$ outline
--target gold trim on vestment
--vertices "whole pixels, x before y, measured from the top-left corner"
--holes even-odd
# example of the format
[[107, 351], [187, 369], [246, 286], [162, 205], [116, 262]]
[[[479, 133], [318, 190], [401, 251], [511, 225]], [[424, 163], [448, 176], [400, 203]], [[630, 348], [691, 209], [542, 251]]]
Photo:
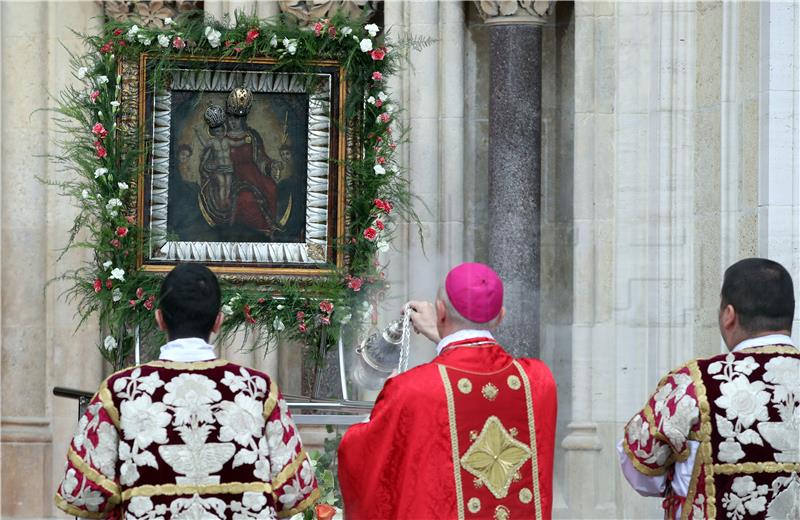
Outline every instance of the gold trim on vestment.
[[754, 347], [750, 347], [737, 351], [736, 353], [765, 354], [772, 354], [776, 353], [785, 354], [796, 354], [800, 353], [796, 347], [788, 345], [771, 345], [773, 346]]
[[538, 460], [534, 412], [530, 382], [526, 373], [521, 365], [515, 359], [512, 362], [518, 370], [524, 386], [530, 434], [531, 457], [534, 501], [535, 515], [536, 520], [542, 520], [541, 499], [540, 494], [538, 468]]
[[262, 482], [243, 483], [239, 482], [234, 482], [230, 483], [197, 485], [160, 484], [162, 485], [145, 485], [126, 489], [122, 494], [122, 498], [126, 501], [135, 496], [170, 496], [188, 494], [199, 494], [203, 495], [212, 494], [238, 494], [246, 492], [255, 492], [272, 493], [272, 488], [270, 484]]
[[294, 515], [303, 511], [312, 505], [319, 497], [321, 493], [318, 487], [312, 491], [312, 492], [307, 498], [302, 501], [295, 507], [287, 511], [282, 511], [277, 513], [278, 518], [282, 518], [294, 516]]
[[148, 363], [144, 366], [150, 366], [154, 367], [188, 371], [203, 370], [220, 367], [231, 363], [229, 361], [220, 358], [206, 361], [184, 362], [161, 360], [155, 360]]
[[264, 416], [265, 420], [268, 420], [277, 404], [278, 400], [278, 389], [277, 385], [274, 380], [270, 378], [269, 392], [265, 400], [264, 405]]
[[75, 452], [71, 445], [67, 454], [68, 459], [82, 475], [83, 477], [113, 495], [108, 499], [116, 504], [121, 501], [119, 485], [93, 468]]
[[689, 516], [692, 511], [697, 492], [697, 487], [701, 469], [705, 470], [705, 502], [707, 518], [716, 518], [715, 490], [713, 478], [714, 472], [712, 464], [712, 451], [710, 443], [711, 434], [710, 409], [707, 399], [706, 389], [696, 360], [686, 365], [688, 369], [695, 388], [695, 392], [700, 413], [700, 423], [699, 432], [695, 437], [701, 442], [696, 453], [694, 466], [686, 498], [681, 513], [681, 520], [688, 520]]
[[121, 431], [120, 418], [120, 414], [114, 403], [112, 395], [108, 387], [108, 377], [101, 384], [100, 389], [97, 394], [99, 398], [103, 408], [106, 412], [114, 425], [118, 431]]
[[800, 463], [786, 463], [768, 461], [764, 462], [727, 463], [723, 464], [714, 464], [714, 474], [733, 474], [748, 473], [746, 474], [763, 473], [792, 472], [800, 472]]
[[456, 422], [455, 407], [453, 392], [447, 373], [447, 369], [445, 365], [438, 365], [441, 378], [443, 383], [447, 401], [449, 425], [451, 440], [452, 457], [454, 472], [457, 508], [458, 519], [463, 520], [465, 517], [461, 477], [461, 472], [458, 441], [458, 435]]
[[276, 476], [272, 481], [272, 488], [275, 490], [286, 482], [296, 473], [298, 469], [306, 459], [306, 453], [303, 448], [301, 448], [294, 460], [286, 465]]
[[56, 493], [54, 501], [56, 506], [67, 514], [74, 516], [85, 518], [95, 518], [100, 519], [108, 517], [109, 508], [108, 507], [102, 511], [95, 512], [91, 512], [74, 506], [68, 502], [58, 493]]
[[628, 443], [627, 438], [627, 434], [624, 435], [623, 442], [623, 449], [633, 466], [641, 473], [647, 476], [660, 476], [666, 473], [669, 459], [662, 467], [652, 468], [641, 463], [633, 452]]
[[[488, 376], [495, 375], [504, 371], [505, 371], [512, 365], [513, 361], [499, 370], [492, 372], [488, 372], [472, 371], [439, 363], [438, 366], [442, 366], [456, 370], [463, 373], [481, 376]], [[480, 347], [468, 347], [471, 348], [482, 348]], [[461, 345], [457, 348], [463, 348]]]

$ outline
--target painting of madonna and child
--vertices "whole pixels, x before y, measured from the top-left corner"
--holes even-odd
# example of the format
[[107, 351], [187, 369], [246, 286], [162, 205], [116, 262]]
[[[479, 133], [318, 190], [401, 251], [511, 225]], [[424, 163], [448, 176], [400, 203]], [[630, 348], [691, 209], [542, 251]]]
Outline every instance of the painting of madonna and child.
[[170, 147], [168, 234], [178, 240], [193, 242], [304, 242], [306, 210], [308, 97], [307, 93], [256, 93], [244, 88], [237, 88], [229, 92], [172, 91]]

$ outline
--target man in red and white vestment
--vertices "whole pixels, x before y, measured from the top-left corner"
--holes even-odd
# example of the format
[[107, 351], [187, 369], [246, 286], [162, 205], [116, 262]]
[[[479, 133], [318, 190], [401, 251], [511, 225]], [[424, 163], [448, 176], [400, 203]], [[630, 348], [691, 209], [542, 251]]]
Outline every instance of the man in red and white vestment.
[[722, 338], [730, 351], [710, 358], [694, 360], [674, 370], [663, 378], [644, 408], [629, 421], [618, 449], [622, 472], [636, 491], [645, 496], [664, 496], [665, 517], [697, 520], [711, 518], [741, 520], [749, 518], [785, 519], [800, 518], [800, 353], [790, 338], [794, 309], [793, 285], [789, 273], [777, 262], [752, 257], [738, 262], [726, 270], [722, 287], [719, 322]]
[[339, 477], [347, 519], [536, 518], [551, 518], [553, 449], [556, 420], [556, 387], [548, 366], [536, 359], [513, 358], [494, 339], [491, 332], [503, 318], [503, 284], [495, 272], [483, 264], [469, 263], [452, 268], [435, 303], [410, 301], [414, 329], [438, 343], [436, 359], [387, 380], [377, 400], [368, 422], [352, 426], [344, 435], [339, 450]]
[[157, 361], [116, 372], [106, 379], [91, 401], [68, 450], [66, 472], [56, 495], [56, 505], [69, 514], [90, 518], [158, 519], [201, 518], [267, 519], [290, 516], [310, 506], [319, 495], [312, 468], [281, 393], [269, 375], [219, 359], [208, 342], [211, 332], [218, 333], [222, 320], [219, 284], [213, 272], [198, 264], [179, 264], [162, 282], [156, 320], [169, 337]]

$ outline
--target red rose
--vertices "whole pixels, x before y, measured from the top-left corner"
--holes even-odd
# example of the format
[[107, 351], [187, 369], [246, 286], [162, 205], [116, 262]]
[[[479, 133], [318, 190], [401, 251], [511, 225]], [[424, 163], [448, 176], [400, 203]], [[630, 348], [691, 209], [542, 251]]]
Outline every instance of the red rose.
[[98, 158], [102, 158], [106, 157], [107, 153], [106, 149], [103, 147], [101, 142], [99, 141], [95, 141], [94, 146], [96, 151], [96, 155]]
[[108, 53], [112, 51], [112, 42], [108, 42], [102, 46], [99, 50], [99, 52], [104, 54]]
[[302, 321], [304, 319], [305, 315], [306, 314], [302, 311], [298, 311], [296, 314], [296, 318], [298, 321]]
[[247, 32], [245, 42], [246, 44], [250, 44], [257, 39], [260, 34], [258, 30], [259, 29], [251, 29], [251, 30]]
[[324, 27], [322, 23], [318, 22], [317, 22], [314, 27], [314, 32], [316, 37], [319, 37], [321, 34], [323, 27]]
[[379, 117], [381, 122], [386, 123], [388, 123], [391, 119], [391, 117], [389, 113], [387, 112], [383, 112], [385, 113], [381, 113]]
[[385, 228], [385, 226], [381, 219], [376, 219], [375, 222], [374, 221], [376, 227], [380, 230], [384, 230]]
[[121, 237], [125, 237], [128, 233], [128, 228], [120, 226], [116, 228], [116, 232], [117, 236]]
[[105, 283], [106, 288], [111, 291], [113, 284], [111, 280], [111, 279], [107, 279]]
[[118, 43], [119, 46], [123, 47], [127, 46], [127, 43], [123, 40], [119, 40]]
[[123, 30], [120, 28], [118, 28], [114, 30], [113, 33], [115, 36], [119, 36], [123, 34]]
[[382, 107], [383, 103], [384, 102], [380, 99], [377, 99], [375, 102], [375, 106], [379, 108]]
[[334, 308], [334, 304], [327, 300], [323, 300], [319, 305], [320, 310], [325, 313], [330, 314]]
[[175, 36], [172, 42], [173, 47], [178, 50], [183, 49], [186, 45], [185, 41], [179, 36]]
[[307, 328], [305, 324], [304, 323], [300, 323], [298, 326], [298, 330], [302, 333], [306, 333], [307, 332]]
[[92, 133], [94, 134], [101, 139], [105, 138], [108, 134], [107, 130], [104, 127], [102, 123], [98, 122], [92, 127]]
[[385, 164], [386, 160], [385, 157], [379, 156], [376, 160], [378, 164], [382, 165]]
[[95, 103], [100, 94], [99, 90], [94, 90], [96, 91], [92, 91], [89, 95], [89, 98], [92, 103]]
[[135, 307], [137, 305], [138, 301], [139, 300], [134, 299], [130, 299], [129, 302], [130, 307]]
[[385, 205], [383, 200], [377, 198], [375, 199], [374, 200], [374, 206], [379, 209], [381, 210], [385, 210]]
[[115, 238], [110, 241], [110, 246], [111, 244], [114, 248], [119, 249], [121, 246], [121, 242], [117, 239]]
[[136, 295], [137, 299], [141, 299], [145, 293], [142, 287], [140, 287], [136, 289]]
[[256, 320], [252, 317], [251, 312], [250, 306], [247, 304], [245, 304], [243, 309], [245, 317], [245, 319], [248, 323], [255, 324]]
[[373, 60], [378, 61], [383, 60], [386, 54], [384, 50], [382, 49], [376, 49], [371, 52], [371, 56]]
[[393, 206], [391, 202], [387, 200], [386, 202], [385, 200], [385, 210], [387, 214], [391, 213]]
[[369, 241], [373, 241], [375, 240], [377, 236], [377, 231], [371, 226], [364, 230], [363, 236]]
[[101, 292], [102, 288], [102, 282], [98, 277], [93, 283], [93, 288], [96, 293], [97, 293]]
[[152, 310], [154, 306], [154, 301], [155, 297], [154, 296], [150, 296], [144, 303], [144, 307], [148, 310]]
[[381, 81], [383, 78], [382, 73], [378, 71], [376, 71], [372, 73], [372, 79], [375, 81]]
[[335, 27], [334, 26], [330, 26], [328, 30], [328, 34], [330, 38], [335, 38], [337, 35], [337, 31]]
[[349, 280], [348, 285], [348, 287], [354, 291], [355, 292], [356, 292], [360, 291], [363, 283], [362, 279], [361, 279], [357, 277], [353, 277]]

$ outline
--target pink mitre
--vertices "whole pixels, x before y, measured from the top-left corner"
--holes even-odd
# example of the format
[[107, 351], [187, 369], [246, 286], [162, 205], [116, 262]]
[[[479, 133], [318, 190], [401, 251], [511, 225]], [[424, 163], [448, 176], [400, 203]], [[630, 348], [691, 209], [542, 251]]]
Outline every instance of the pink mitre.
[[463, 263], [450, 270], [445, 281], [445, 290], [452, 306], [467, 320], [477, 323], [486, 323], [497, 317], [503, 306], [503, 284], [496, 272], [487, 265], [479, 263]]

